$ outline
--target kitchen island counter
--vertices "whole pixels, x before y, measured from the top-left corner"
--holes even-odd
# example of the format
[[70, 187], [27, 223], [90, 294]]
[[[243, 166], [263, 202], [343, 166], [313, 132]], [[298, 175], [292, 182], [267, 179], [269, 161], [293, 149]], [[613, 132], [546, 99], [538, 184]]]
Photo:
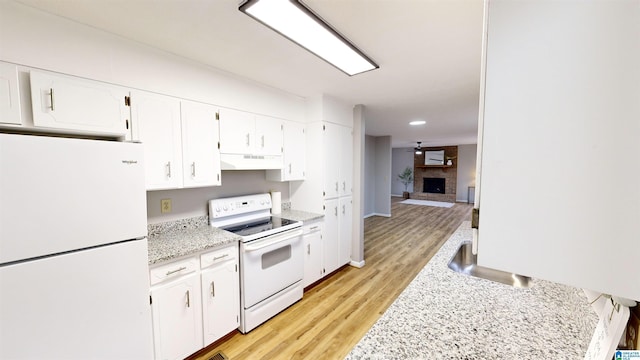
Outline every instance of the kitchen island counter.
[[461, 243], [473, 239], [469, 222], [464, 222], [353, 349], [346, 359], [562, 359], [580, 359], [584, 357], [599, 318], [589, 304], [582, 290], [575, 288], [541, 280], [534, 280], [531, 289], [520, 289], [454, 272], [447, 265]]

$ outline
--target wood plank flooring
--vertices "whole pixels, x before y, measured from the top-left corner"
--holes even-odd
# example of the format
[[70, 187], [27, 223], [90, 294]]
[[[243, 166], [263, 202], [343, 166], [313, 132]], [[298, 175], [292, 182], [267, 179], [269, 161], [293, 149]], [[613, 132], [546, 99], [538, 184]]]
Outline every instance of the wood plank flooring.
[[392, 218], [372, 217], [365, 219], [365, 266], [360, 269], [348, 266], [343, 268], [305, 293], [303, 299], [246, 335], [237, 332], [192, 357], [195, 360], [206, 360], [220, 350], [232, 360], [251, 359], [343, 359], [404, 289], [463, 221], [470, 219], [472, 205], [457, 203], [451, 208], [443, 208], [400, 204], [401, 198], [392, 198]]

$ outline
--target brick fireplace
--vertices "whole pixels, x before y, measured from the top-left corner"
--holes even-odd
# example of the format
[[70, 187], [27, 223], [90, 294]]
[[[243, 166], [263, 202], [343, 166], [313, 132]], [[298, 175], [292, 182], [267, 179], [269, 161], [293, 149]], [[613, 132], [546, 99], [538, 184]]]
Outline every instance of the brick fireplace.
[[[445, 147], [435, 147], [423, 148], [424, 152], [420, 155], [414, 154], [414, 191], [409, 197], [416, 199], [449, 202], [456, 202], [457, 174], [457, 164], [458, 146], [447, 146]], [[447, 159], [451, 158], [452, 162], [452, 166], [442, 165], [424, 165], [425, 161], [424, 151], [429, 151], [432, 150], [445, 150], [445, 164]], [[425, 189], [424, 178], [433, 180], [428, 180], [429, 184]], [[426, 193], [424, 190], [431, 191]], [[444, 186], [441, 185], [444, 181]]]

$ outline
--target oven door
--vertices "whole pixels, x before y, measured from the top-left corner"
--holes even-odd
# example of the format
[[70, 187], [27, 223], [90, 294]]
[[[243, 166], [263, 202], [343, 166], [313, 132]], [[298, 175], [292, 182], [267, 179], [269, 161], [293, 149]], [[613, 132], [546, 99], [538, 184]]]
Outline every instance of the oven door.
[[302, 280], [304, 271], [303, 257], [304, 257], [302, 241], [302, 229], [298, 228], [249, 242], [241, 244], [241, 251], [242, 255], [241, 262], [242, 292], [243, 303], [245, 310], [295, 283]]

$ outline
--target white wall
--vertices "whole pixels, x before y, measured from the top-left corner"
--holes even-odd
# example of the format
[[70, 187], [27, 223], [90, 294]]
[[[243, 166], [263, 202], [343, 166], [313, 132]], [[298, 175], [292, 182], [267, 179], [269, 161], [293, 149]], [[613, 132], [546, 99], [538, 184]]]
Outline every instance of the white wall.
[[[265, 170], [254, 170], [252, 171], [222, 171], [222, 186], [188, 189], [153, 191], [147, 192], [147, 205], [148, 223], [151, 224], [199, 216], [208, 215], [207, 203], [210, 199], [276, 191], [281, 191], [283, 201], [289, 201], [289, 182], [270, 182], [265, 180]], [[160, 199], [172, 199], [172, 212], [167, 214], [160, 214]]]
[[[468, 186], [475, 186], [476, 174], [476, 168], [477, 144], [471, 144], [469, 145], [458, 145], [457, 172], [457, 179], [456, 200], [462, 202], [468, 202]], [[474, 202], [473, 198], [470, 202]]]
[[375, 136], [365, 135], [365, 148], [364, 157], [365, 161], [364, 176], [364, 212], [365, 216], [372, 216], [375, 212], [375, 190]]
[[[413, 148], [394, 148], [392, 150], [391, 185], [391, 192], [392, 196], [402, 196], [402, 194], [405, 190], [404, 184], [402, 184], [398, 178], [398, 176], [406, 167], [410, 167], [413, 171], [414, 161], [414, 157]], [[413, 182], [407, 186], [407, 191], [413, 192]]]
[[390, 206], [391, 186], [390, 182], [391, 162], [391, 136], [385, 136], [378, 137], [370, 136], [366, 136], [365, 143], [365, 167], [364, 172], [365, 176], [364, 183], [364, 212], [365, 216], [377, 215], [390, 216]]
[[[213, 68], [124, 39], [120, 37], [12, 2], [0, 1], [0, 60], [73, 75], [164, 94], [296, 121], [305, 121], [304, 99]], [[198, 189], [148, 192], [148, 221], [153, 223], [206, 214], [206, 203], [210, 198], [277, 190], [282, 192], [283, 201], [289, 201], [288, 183], [267, 182], [263, 171], [247, 171], [235, 172], [223, 171], [222, 176], [222, 186]], [[159, 214], [159, 201], [165, 198], [172, 198], [173, 212], [169, 214]], [[349, 108], [348, 119], [353, 118]]]
[[391, 216], [391, 202], [390, 198], [391, 194], [391, 180], [390, 176], [391, 172], [391, 162], [392, 158], [391, 143], [391, 136], [381, 136], [376, 137], [375, 152], [375, 212], [380, 215], [387, 216]]

